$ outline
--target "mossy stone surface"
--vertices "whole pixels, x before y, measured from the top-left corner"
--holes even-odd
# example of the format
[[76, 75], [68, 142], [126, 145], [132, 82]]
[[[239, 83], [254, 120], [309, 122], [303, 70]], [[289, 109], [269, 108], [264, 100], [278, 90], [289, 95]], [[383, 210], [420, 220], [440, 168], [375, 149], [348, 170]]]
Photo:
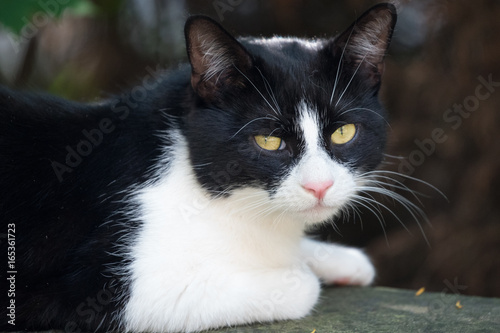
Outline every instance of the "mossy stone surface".
[[[345, 287], [343, 288], [328, 288], [323, 291], [320, 303], [311, 315], [301, 320], [280, 322], [222, 329], [213, 332], [224, 332], [239, 333], [262, 332], [307, 333], [316, 333], [355, 332], [420, 332], [424, 333], [439, 332], [500, 332], [500, 299], [478, 297], [430, 292], [425, 292], [419, 296], [415, 295], [416, 291], [376, 287], [361, 288]], [[461, 308], [456, 307], [459, 300]]]
[[[380, 332], [403, 333], [412, 332], [432, 333], [443, 332], [485, 332], [500, 333], [500, 298], [489, 298], [429, 292], [416, 296], [416, 291], [377, 287], [358, 288], [352, 287], [325, 288], [321, 296], [321, 300], [312, 314], [303, 319], [220, 329], [208, 331], [212, 333], [249, 333], [253, 332], [280, 333], [297, 333]], [[59, 333], [59, 331], [51, 331], [46, 333]], [[461, 308], [456, 306], [459, 300]]]

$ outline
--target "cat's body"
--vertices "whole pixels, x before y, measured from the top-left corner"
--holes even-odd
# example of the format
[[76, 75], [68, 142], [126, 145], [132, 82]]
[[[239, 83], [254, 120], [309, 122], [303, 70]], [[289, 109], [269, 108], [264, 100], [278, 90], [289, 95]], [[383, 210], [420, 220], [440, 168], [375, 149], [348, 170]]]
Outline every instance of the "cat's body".
[[[359, 250], [304, 239], [305, 227], [325, 221], [350, 205], [368, 178], [363, 175], [375, 168], [381, 160], [385, 141], [385, 114], [377, 99], [383, 57], [396, 19], [392, 5], [380, 5], [363, 15], [358, 22], [335, 40], [263, 39], [242, 39], [240, 44], [213, 22], [203, 17], [192, 17], [185, 26], [190, 64], [159, 78], [151, 78], [119, 98], [92, 105], [77, 104], [50, 97], [0, 90], [0, 209], [3, 227], [15, 238], [12, 274], [2, 271], [1, 292], [12, 287], [10, 275], [15, 276], [14, 296], [2, 302], [2, 330], [61, 328], [67, 331], [123, 329], [133, 331], [195, 331], [227, 325], [297, 318], [307, 315], [318, 301], [320, 282], [365, 285], [372, 282], [375, 273], [367, 257]], [[8, 252], [7, 238], [1, 244], [2, 253]], [[14, 317], [8, 307], [15, 300]]]

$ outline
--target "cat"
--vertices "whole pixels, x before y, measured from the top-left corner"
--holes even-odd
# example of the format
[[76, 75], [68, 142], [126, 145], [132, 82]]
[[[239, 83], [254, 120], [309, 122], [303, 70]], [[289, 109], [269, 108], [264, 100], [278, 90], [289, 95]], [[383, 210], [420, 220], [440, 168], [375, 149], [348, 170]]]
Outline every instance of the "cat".
[[368, 257], [361, 250], [317, 241], [304, 235], [309, 227], [327, 222], [360, 201], [358, 193], [370, 184], [370, 175], [383, 159], [387, 129], [386, 112], [378, 99], [384, 60], [397, 17], [394, 5], [382, 3], [372, 7], [337, 37], [311, 40], [285, 37], [236, 39], [213, 20], [203, 16], [192, 16], [186, 21], [185, 34], [189, 63], [145, 81], [126, 94], [97, 103], [83, 104], [44, 95], [0, 89], [0, 203], [3, 232], [8, 232], [1, 245], [2, 260], [8, 259], [1, 272], [2, 308], [2, 330], [35, 330], [60, 329], [70, 332], [92, 331], [187, 332], [251, 323], [307, 317], [319, 300], [320, 284], [371, 285], [376, 273]]

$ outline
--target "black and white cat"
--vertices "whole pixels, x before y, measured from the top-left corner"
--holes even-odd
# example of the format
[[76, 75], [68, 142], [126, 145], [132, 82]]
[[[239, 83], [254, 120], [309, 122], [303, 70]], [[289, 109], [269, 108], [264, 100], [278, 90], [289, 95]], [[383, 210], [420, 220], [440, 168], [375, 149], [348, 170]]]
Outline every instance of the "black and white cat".
[[58, 328], [69, 332], [114, 330], [164, 332], [193, 331], [238, 324], [300, 318], [309, 314], [318, 301], [321, 281], [327, 284], [369, 285], [376, 274], [367, 256], [357, 249], [322, 243], [303, 237], [307, 227], [326, 222], [359, 201], [358, 193], [371, 184], [370, 174], [382, 160], [386, 137], [385, 112], [378, 100], [384, 58], [396, 19], [395, 6], [380, 3], [361, 16], [354, 24], [336, 38], [309, 40], [293, 38], [242, 38], [237, 41], [213, 20], [198, 15], [187, 20], [185, 31], [189, 63], [155, 80], [150, 78], [123, 96], [96, 104], [82, 104], [0, 88], [0, 210], [3, 233], [9, 233], [2, 241], [1, 300], [1, 330], [42, 329]]

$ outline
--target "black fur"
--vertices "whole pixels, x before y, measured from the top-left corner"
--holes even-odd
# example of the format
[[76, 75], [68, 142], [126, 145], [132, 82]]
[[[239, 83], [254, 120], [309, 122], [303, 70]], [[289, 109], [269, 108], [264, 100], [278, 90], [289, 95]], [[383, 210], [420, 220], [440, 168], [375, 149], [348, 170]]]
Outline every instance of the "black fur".
[[[155, 179], [155, 171], [168, 169], [168, 165], [159, 165], [164, 147], [173, 143], [160, 134], [177, 129], [186, 139], [193, 168], [200, 184], [214, 195], [229, 195], [232, 189], [251, 185], [265, 188], [272, 192], [291, 165], [297, 162], [302, 153], [303, 139], [294, 124], [297, 118], [297, 106], [303, 99], [320, 112], [325, 144], [332, 157], [357, 170], [371, 170], [379, 164], [384, 149], [386, 128], [385, 113], [377, 98], [380, 83], [375, 79], [377, 71], [369, 66], [341, 56], [348, 31], [336, 39], [322, 40], [318, 51], [309, 48], [299, 39], [279, 39], [263, 44], [259, 39], [245, 38], [239, 43], [209, 18], [193, 17], [186, 24], [187, 47], [193, 67], [185, 66], [134, 88], [128, 94], [94, 105], [78, 104], [50, 96], [17, 92], [0, 88], [0, 211], [4, 233], [9, 225], [15, 226], [15, 305], [16, 309], [15, 326], [7, 324], [9, 302], [5, 295], [10, 286], [5, 267], [0, 271], [1, 311], [1, 330], [42, 330], [54, 328], [70, 331], [108, 330], [120, 324], [112, 320], [127, 300], [127, 280], [113, 269], [126, 265], [128, 258], [119, 247], [125, 234], [131, 240], [137, 223], [125, 213], [134, 209], [127, 196], [131, 190]], [[234, 65], [215, 78], [208, 79], [194, 69], [205, 64], [197, 56], [189, 33], [201, 26], [210, 28], [210, 36], [229, 48]], [[329, 137], [336, 128], [345, 123], [356, 123], [359, 129], [356, 139], [346, 145], [336, 146], [329, 144]], [[253, 135], [271, 134], [283, 137], [287, 144], [286, 150], [271, 153], [260, 149], [253, 141]], [[337, 70], [339, 74], [338, 88], [330, 103]], [[2, 238], [0, 249], [1, 254], [7, 253], [7, 238]], [[278, 101], [281, 115], [275, 114], [273, 98]], [[334, 106], [347, 86], [340, 103]], [[359, 109], [342, 113], [351, 108]]]

